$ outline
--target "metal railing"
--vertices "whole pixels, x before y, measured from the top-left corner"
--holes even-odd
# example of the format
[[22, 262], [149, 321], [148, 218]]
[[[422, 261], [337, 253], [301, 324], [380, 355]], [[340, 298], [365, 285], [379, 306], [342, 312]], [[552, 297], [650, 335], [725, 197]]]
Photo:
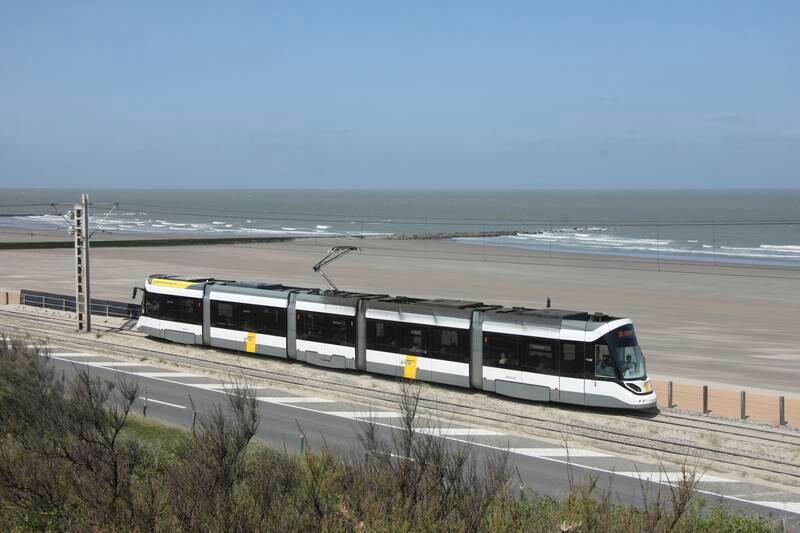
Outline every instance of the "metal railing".
[[[75, 312], [75, 296], [63, 295], [23, 289], [20, 292], [20, 304], [36, 307], [71, 312]], [[138, 318], [141, 313], [141, 306], [137, 304], [121, 302], [111, 300], [91, 299], [90, 310], [92, 315], [112, 317], [131, 318]]]

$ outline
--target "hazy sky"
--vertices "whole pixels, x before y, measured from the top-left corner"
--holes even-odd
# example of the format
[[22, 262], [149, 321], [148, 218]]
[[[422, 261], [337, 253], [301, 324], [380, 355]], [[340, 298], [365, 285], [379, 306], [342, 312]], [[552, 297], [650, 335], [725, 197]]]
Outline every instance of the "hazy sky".
[[799, 1], [575, 2], [364, 1], [284, 2], [125, 1], [119, 2], [0, 0], [0, 186], [160, 187], [602, 187], [800, 187], [800, 5]]

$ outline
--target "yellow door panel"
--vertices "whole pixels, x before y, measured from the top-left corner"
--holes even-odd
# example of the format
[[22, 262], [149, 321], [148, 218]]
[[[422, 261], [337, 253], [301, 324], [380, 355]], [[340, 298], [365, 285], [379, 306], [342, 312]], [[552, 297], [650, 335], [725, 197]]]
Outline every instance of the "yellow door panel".
[[255, 353], [256, 347], [256, 333], [252, 332], [247, 332], [246, 348], [247, 353]]
[[417, 358], [416, 356], [406, 355], [405, 358], [404, 374], [404, 378], [411, 379], [416, 379]]

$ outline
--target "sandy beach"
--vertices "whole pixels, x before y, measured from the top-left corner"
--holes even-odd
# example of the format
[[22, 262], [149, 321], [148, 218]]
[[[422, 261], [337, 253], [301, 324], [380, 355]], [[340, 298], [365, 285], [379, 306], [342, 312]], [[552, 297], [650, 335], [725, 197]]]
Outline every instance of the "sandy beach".
[[[796, 322], [800, 314], [800, 272], [794, 270], [568, 254], [545, 253], [432, 239], [415, 240], [331, 238], [209, 245], [107, 248], [95, 247], [92, 256], [93, 297], [130, 301], [131, 289], [151, 273], [200, 275], [220, 278], [262, 280], [315, 287], [324, 285], [324, 280], [310, 268], [334, 245], [360, 246], [362, 251], [342, 258], [325, 270], [341, 289], [413, 296], [469, 299], [511, 306], [543, 307], [549, 296], [554, 307], [604, 312], [633, 319], [648, 361], [650, 375], [800, 393], [800, 349]], [[68, 249], [0, 250], [0, 289], [13, 290], [24, 288], [70, 294], [73, 289], [74, 252]]]

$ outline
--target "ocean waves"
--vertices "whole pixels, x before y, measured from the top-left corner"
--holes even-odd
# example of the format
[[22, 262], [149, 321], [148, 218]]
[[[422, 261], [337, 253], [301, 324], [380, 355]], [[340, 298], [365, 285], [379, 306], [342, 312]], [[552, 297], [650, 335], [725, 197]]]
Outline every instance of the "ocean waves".
[[[326, 237], [358, 237], [451, 238], [455, 242], [541, 251], [715, 262], [765, 264], [798, 267], [800, 263], [800, 224], [770, 225], [680, 224], [604, 225], [593, 222], [582, 225], [542, 226], [535, 224], [513, 227], [506, 223], [471, 224], [462, 222], [427, 224], [414, 219], [376, 217], [369, 221], [359, 221], [352, 218], [332, 221], [323, 217], [304, 219], [295, 216], [262, 218], [239, 216], [233, 214], [195, 215], [152, 213], [132, 209], [90, 218], [90, 228], [104, 238], [126, 235], [196, 237], [274, 237], [303, 238]], [[18, 232], [68, 232], [69, 222], [63, 215], [47, 214], [43, 215], [8, 215], [0, 217], [0, 229], [10, 228]]]
[[[313, 237], [343, 237], [347, 236], [366, 237], [391, 236], [392, 232], [354, 230], [351, 223], [341, 223], [344, 228], [338, 229], [329, 224], [320, 224], [310, 221], [306, 224], [295, 226], [276, 224], [267, 224], [259, 225], [258, 221], [250, 219], [243, 224], [238, 221], [215, 220], [205, 221], [187, 220], [183, 221], [151, 218], [146, 218], [147, 213], [141, 212], [118, 213], [116, 217], [90, 217], [89, 228], [108, 234], [148, 234], [157, 235], [238, 236]], [[0, 227], [32, 231], [50, 231], [62, 229], [66, 232], [70, 223], [66, 217], [58, 215], [24, 215], [0, 218]]]
[[743, 263], [800, 265], [800, 245], [792, 244], [761, 244], [734, 246], [729, 243], [711, 242], [701, 239], [671, 238], [659, 238], [623, 235], [624, 230], [594, 227], [592, 228], [565, 228], [532, 232], [519, 232], [513, 235], [493, 237], [462, 237], [453, 240], [465, 243], [510, 247], [542, 251], [659, 258], [668, 259], [690, 259]]

